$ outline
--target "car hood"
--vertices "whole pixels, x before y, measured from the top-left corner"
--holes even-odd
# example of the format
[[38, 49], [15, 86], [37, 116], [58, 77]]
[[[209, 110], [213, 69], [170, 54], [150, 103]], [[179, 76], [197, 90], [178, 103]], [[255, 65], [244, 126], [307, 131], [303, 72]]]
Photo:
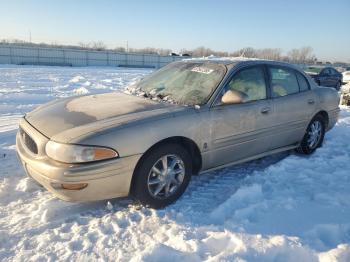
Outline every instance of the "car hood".
[[149, 99], [134, 96], [122, 93], [110, 93], [104, 94], [74, 97], [63, 99], [59, 99], [39, 107], [24, 117], [31, 125], [48, 138], [56, 138], [55, 141], [67, 142], [71, 139], [109, 126], [118, 126], [138, 120], [170, 113], [184, 108], [184, 107], [163, 103], [156, 102]]

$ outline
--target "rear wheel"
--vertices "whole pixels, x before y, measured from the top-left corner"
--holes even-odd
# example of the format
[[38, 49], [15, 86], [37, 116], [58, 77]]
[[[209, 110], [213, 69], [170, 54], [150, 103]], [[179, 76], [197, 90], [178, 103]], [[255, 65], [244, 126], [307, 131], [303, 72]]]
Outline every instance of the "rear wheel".
[[316, 115], [312, 120], [308, 126], [308, 127], [302, 141], [301, 141], [300, 145], [297, 149], [297, 152], [305, 154], [309, 154], [313, 153], [316, 149], [322, 145], [325, 133], [325, 122], [324, 118], [320, 115]]
[[135, 173], [135, 179], [131, 194], [144, 205], [154, 208], [162, 208], [176, 201], [183, 193], [187, 187], [190, 180], [192, 169], [192, 162], [189, 153], [182, 146], [175, 144], [165, 144], [151, 151], [145, 155]]

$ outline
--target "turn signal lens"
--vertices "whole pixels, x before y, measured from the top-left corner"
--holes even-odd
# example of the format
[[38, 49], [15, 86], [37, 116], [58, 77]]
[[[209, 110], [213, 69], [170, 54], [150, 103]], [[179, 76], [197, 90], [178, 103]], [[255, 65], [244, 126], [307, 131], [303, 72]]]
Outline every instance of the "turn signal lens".
[[95, 149], [94, 150], [94, 160], [99, 160], [113, 158], [117, 156], [116, 152], [110, 149], [102, 148], [97, 148]]
[[86, 183], [83, 183], [79, 184], [61, 184], [62, 188], [68, 190], [80, 190], [85, 188], [89, 185]]

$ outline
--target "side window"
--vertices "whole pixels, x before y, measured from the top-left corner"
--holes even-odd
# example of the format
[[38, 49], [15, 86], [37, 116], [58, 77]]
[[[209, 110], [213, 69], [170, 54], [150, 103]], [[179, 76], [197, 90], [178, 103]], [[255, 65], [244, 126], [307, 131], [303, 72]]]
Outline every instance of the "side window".
[[269, 68], [271, 79], [272, 98], [273, 97], [280, 97], [296, 93], [300, 92], [299, 91], [299, 87], [296, 76], [293, 70], [286, 69], [286, 68], [275, 67], [271, 67]]
[[332, 74], [333, 75], [337, 75], [338, 74], [336, 70], [332, 68], [330, 69]]
[[266, 85], [265, 81], [264, 72], [261, 67], [253, 67], [251, 68], [243, 69], [236, 74], [234, 76], [226, 88], [226, 91], [230, 90], [234, 92], [239, 94], [243, 99], [243, 103], [253, 101], [259, 100], [266, 99]]
[[330, 70], [328, 68], [324, 69], [321, 73], [321, 75], [325, 75], [326, 77], [326, 75], [330, 75]]
[[305, 77], [300, 73], [298, 72], [296, 72], [297, 77], [299, 85], [299, 88], [300, 92], [306, 91], [309, 90], [309, 84]]

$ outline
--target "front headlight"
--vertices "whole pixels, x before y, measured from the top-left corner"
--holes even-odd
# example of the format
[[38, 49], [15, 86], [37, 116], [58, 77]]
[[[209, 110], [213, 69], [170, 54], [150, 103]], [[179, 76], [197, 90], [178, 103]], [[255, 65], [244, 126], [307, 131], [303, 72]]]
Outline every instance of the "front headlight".
[[109, 148], [93, 146], [86, 146], [67, 144], [63, 144], [52, 141], [49, 141], [46, 145], [46, 154], [51, 158], [57, 161], [67, 163], [78, 163], [89, 162], [108, 159], [114, 158], [118, 157], [118, 153], [115, 151]]

